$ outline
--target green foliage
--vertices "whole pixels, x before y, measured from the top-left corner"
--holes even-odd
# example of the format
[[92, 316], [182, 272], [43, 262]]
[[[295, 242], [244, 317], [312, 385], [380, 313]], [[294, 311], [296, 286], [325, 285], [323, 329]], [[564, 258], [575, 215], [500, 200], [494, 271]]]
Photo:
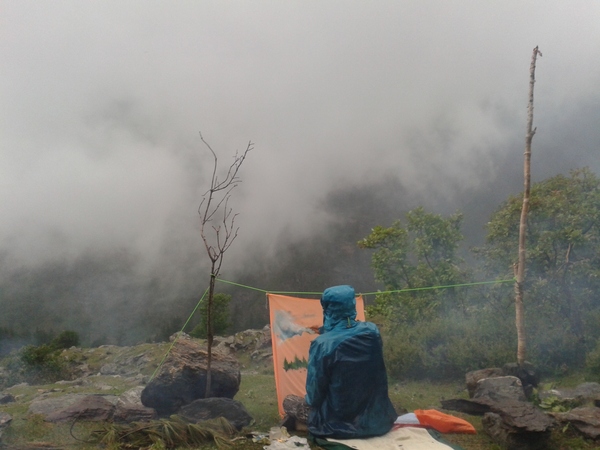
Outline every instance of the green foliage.
[[600, 378], [600, 341], [598, 341], [595, 348], [587, 354], [586, 361], [586, 374], [589, 379], [593, 381], [598, 381]]
[[459, 314], [448, 314], [448, 315], [406, 326], [382, 327], [384, 343], [384, 354], [388, 371], [394, 379], [423, 379], [438, 380], [461, 379], [467, 371], [490, 367], [501, 366], [512, 359], [516, 339], [512, 325], [512, 317], [475, 316], [466, 318]]
[[74, 331], [66, 330], [61, 332], [58, 336], [51, 341], [51, 347], [58, 349], [65, 349], [78, 346], [80, 343], [80, 339], [78, 333]]
[[[527, 332], [530, 351], [542, 365], [555, 363], [579, 367], [583, 365], [586, 354], [598, 339], [600, 305], [598, 294], [600, 290], [600, 181], [588, 168], [570, 172], [570, 176], [559, 175], [532, 185], [527, 228], [525, 302]], [[518, 255], [519, 220], [522, 201], [522, 197], [515, 196], [508, 199], [492, 216], [487, 228], [486, 245], [476, 251], [483, 259], [485, 268], [491, 276], [505, 277], [513, 275], [513, 265]], [[513, 295], [511, 291], [506, 290], [507, 298]]]
[[556, 396], [549, 396], [538, 402], [538, 406], [543, 409], [552, 412], [567, 412], [576, 407], [580, 405], [577, 401], [570, 401], [562, 399]]
[[8, 378], [4, 381], [0, 379], [0, 384], [9, 383], [16, 383], [25, 381], [31, 384], [47, 383], [69, 378], [70, 374], [69, 369], [69, 361], [61, 357], [60, 352], [66, 348], [70, 348], [79, 344], [79, 337], [77, 333], [73, 331], [64, 331], [48, 343], [36, 346], [32, 345], [28, 345], [23, 347], [17, 352], [5, 359], [4, 364], [8, 371]]
[[23, 379], [31, 384], [38, 384], [57, 381], [64, 378], [68, 375], [68, 369], [66, 364], [61, 360], [57, 349], [49, 345], [33, 346], [29, 345], [22, 349], [20, 358], [22, 363], [21, 372]]
[[459, 243], [463, 238], [460, 230], [462, 215], [457, 213], [447, 218], [438, 215], [425, 212], [423, 208], [418, 208], [407, 213], [407, 225], [403, 226], [398, 220], [389, 228], [378, 226], [372, 229], [370, 235], [358, 242], [359, 247], [374, 250], [372, 257], [372, 265], [376, 279], [384, 284], [386, 292], [403, 290], [406, 292], [390, 292], [378, 295], [374, 304], [368, 308], [368, 314], [372, 317], [379, 317], [399, 323], [414, 323], [424, 318], [433, 318], [442, 312], [461, 306], [464, 310], [465, 304], [453, 289], [423, 289], [435, 286], [446, 286], [465, 282], [468, 274], [460, 266], [462, 262], [456, 253]]
[[[222, 335], [226, 333], [230, 325], [229, 304], [231, 300], [231, 295], [220, 293], [215, 293], [213, 300], [213, 310], [212, 314], [213, 324], [213, 333], [216, 335]], [[207, 318], [208, 320], [208, 300], [205, 296], [200, 305], [201, 318], [200, 322], [190, 333], [191, 336], [197, 338], [206, 338], [208, 333]]]

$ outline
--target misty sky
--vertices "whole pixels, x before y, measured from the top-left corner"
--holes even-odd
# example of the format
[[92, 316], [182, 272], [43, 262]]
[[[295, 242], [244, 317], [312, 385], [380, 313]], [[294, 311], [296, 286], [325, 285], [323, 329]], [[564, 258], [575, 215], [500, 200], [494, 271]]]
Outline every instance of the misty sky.
[[[50, 1], [0, 0], [0, 249], [16, 266], [74, 257], [83, 252], [127, 248], [156, 262], [167, 248], [196, 248], [202, 258], [197, 209], [211, 169], [209, 155], [199, 139], [199, 130], [225, 163], [252, 140], [256, 146], [241, 170], [243, 182], [233, 194], [241, 230], [232, 252], [242, 252], [247, 243], [273, 239], [282, 229], [300, 236], [316, 231], [327, 216], [318, 206], [331, 189], [367, 185], [386, 177], [397, 178], [410, 192], [441, 197], [451, 205], [462, 195], [502, 183], [501, 169], [518, 181], [522, 173], [529, 67], [533, 47], [538, 45], [544, 56], [538, 60], [535, 106], [534, 177], [539, 179], [543, 148], [547, 148], [547, 173], [553, 160], [560, 171], [587, 165], [599, 172], [598, 145], [600, 118], [600, 4], [598, 0], [410, 1], [326, 1]], [[513, 155], [514, 166], [506, 165], [504, 155]]]

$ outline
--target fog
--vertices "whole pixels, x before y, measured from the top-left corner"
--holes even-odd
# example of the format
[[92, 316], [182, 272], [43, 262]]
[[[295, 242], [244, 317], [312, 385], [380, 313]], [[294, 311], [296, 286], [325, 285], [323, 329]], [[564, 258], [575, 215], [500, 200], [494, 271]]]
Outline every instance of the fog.
[[[167, 303], [202, 288], [207, 261], [199, 234], [198, 206], [208, 185], [212, 159], [199, 137], [199, 131], [217, 152], [223, 168], [251, 141], [256, 145], [239, 173], [243, 181], [233, 193], [232, 201], [240, 231], [223, 267], [228, 279], [250, 271], [249, 264], [267, 274], [289, 244], [325, 235], [346, 216], [359, 211], [365, 215], [356, 219], [367, 229], [422, 203], [435, 212], [450, 213], [460, 209], [465, 213], [465, 230], [473, 244], [483, 237], [482, 226], [501, 200], [521, 190], [529, 67], [533, 48], [538, 45], [544, 57], [538, 58], [532, 168], [534, 181], [583, 166], [599, 172], [600, 112], [600, 4], [596, 1], [510, 1], [500, 2], [450, 1], [262, 1], [42, 2], [0, 1], [0, 105], [0, 257], [4, 277], [16, 270], [26, 273], [57, 263], [65, 267], [92, 256], [129, 255], [129, 287], [139, 296], [148, 297], [132, 287], [156, 280], [169, 295], [151, 295], [153, 301]], [[87, 293], [98, 309], [107, 296]], [[327, 286], [307, 286], [308, 291]]]

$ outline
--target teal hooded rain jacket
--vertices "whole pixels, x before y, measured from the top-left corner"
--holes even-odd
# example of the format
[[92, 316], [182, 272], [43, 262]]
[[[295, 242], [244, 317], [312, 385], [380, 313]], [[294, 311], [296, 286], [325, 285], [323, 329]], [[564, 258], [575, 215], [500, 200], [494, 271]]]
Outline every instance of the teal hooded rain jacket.
[[310, 345], [305, 399], [310, 408], [308, 423], [308, 431], [316, 437], [355, 438], [382, 435], [390, 431], [397, 415], [388, 396], [387, 376], [382, 353], [382, 342], [378, 328], [374, 323], [356, 321], [356, 307], [355, 292], [352, 287], [343, 285], [326, 289], [321, 299], [324, 316], [323, 327], [320, 335]]

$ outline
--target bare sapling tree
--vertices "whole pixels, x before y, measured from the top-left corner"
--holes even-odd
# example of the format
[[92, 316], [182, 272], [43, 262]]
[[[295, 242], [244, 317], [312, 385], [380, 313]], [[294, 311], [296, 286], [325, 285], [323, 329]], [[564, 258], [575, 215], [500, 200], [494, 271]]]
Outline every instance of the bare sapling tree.
[[236, 151], [233, 161], [226, 171], [224, 178], [220, 179], [218, 175], [218, 159], [217, 155], [210, 145], [206, 142], [200, 132], [201, 140], [211, 153], [213, 157], [213, 166], [209, 189], [204, 194], [198, 209], [200, 217], [200, 233], [211, 264], [211, 269], [206, 311], [207, 335], [207, 373], [205, 393], [205, 397], [209, 397], [211, 390], [211, 376], [213, 333], [213, 322], [215, 282], [220, 273], [225, 254], [237, 237], [239, 228], [235, 222], [237, 216], [229, 205], [232, 192], [242, 180], [237, 175], [248, 154], [253, 149], [253, 145], [250, 141], [246, 148], [241, 154]]
[[515, 299], [517, 339], [517, 363], [521, 368], [524, 364], [526, 356], [526, 338], [524, 320], [524, 310], [523, 299], [525, 275], [526, 255], [526, 235], [527, 217], [529, 209], [530, 186], [531, 172], [531, 146], [533, 137], [537, 130], [533, 126], [534, 92], [536, 62], [538, 54], [541, 58], [542, 55], [537, 46], [533, 50], [530, 69], [529, 95], [524, 160], [524, 189], [519, 231], [518, 261], [515, 265]]

